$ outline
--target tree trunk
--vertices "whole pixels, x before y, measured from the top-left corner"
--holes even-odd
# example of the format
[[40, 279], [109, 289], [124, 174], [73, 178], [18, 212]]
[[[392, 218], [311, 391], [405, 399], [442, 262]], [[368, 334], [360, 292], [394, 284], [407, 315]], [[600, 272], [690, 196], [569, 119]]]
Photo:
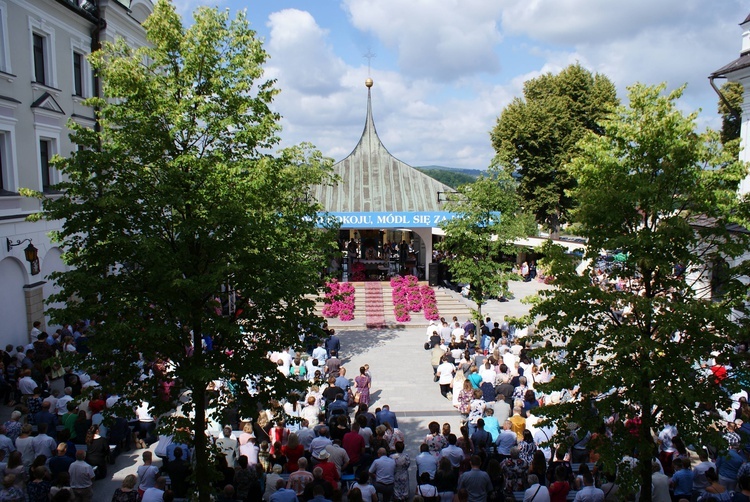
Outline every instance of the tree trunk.
[[[206, 428], [206, 383], [199, 381], [194, 383], [192, 390], [192, 400], [194, 408], [194, 417], [193, 424], [195, 456], [196, 463], [195, 470], [195, 479], [200, 502], [210, 502], [212, 490], [207, 440], [205, 432]], [[202, 367], [204, 356], [202, 348], [202, 323], [198, 314], [193, 320], [193, 341], [194, 345], [193, 358], [193, 367]]]

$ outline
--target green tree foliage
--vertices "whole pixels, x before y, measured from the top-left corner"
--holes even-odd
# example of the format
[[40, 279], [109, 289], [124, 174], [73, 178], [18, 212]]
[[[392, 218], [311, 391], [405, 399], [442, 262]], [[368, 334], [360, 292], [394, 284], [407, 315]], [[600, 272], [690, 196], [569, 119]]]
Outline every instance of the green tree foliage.
[[731, 141], [739, 138], [741, 126], [743, 95], [743, 87], [741, 83], [737, 82], [725, 82], [720, 90], [725, 99], [719, 99], [718, 104], [718, 111], [722, 116], [721, 141], [724, 145]]
[[548, 228], [554, 234], [558, 233], [560, 225], [568, 221], [569, 212], [575, 203], [569, 191], [576, 186], [576, 180], [566, 167], [571, 158], [577, 154], [576, 144], [587, 132], [602, 133], [599, 123], [618, 102], [614, 85], [606, 76], [598, 74], [593, 75], [578, 63], [567, 67], [557, 75], [549, 73], [527, 81], [524, 85], [524, 97], [515, 99], [504, 109], [491, 133], [492, 144], [497, 153], [497, 160], [508, 172], [520, 174], [519, 193], [525, 210], [534, 214], [538, 223]]
[[[122, 396], [116, 411], [124, 417], [132, 404], [147, 400], [155, 417], [176, 410], [167, 426], [192, 429], [196, 454], [195, 476], [200, 500], [209, 500], [213, 459], [205, 428], [209, 417], [222, 424], [229, 409], [248, 417], [286, 395], [297, 384], [282, 375], [265, 355], [270, 351], [299, 346], [298, 326], [315, 322], [313, 301], [304, 297], [320, 287], [319, 272], [325, 266], [323, 249], [335, 243], [332, 233], [315, 228], [317, 205], [306, 196], [310, 184], [328, 182], [331, 162], [307, 145], [282, 150], [275, 156], [267, 152], [278, 143], [279, 116], [268, 108], [277, 90], [261, 77], [267, 56], [242, 13], [230, 20], [228, 13], [208, 8], [197, 9], [192, 26], [185, 28], [171, 3], [160, 0], [144, 24], [151, 47], [132, 50], [123, 43], [109, 44], [92, 56], [92, 64], [101, 78], [106, 98], [89, 101], [98, 108], [99, 129], [91, 130], [71, 124], [73, 141], [82, 147], [68, 158], [56, 158], [55, 166], [63, 175], [59, 196], [45, 199], [43, 218], [64, 221], [57, 237], [70, 270], [53, 276], [62, 289], [54, 301], [70, 301], [65, 310], [52, 312], [57, 320], [89, 319], [96, 323], [89, 344], [93, 354], [79, 363], [90, 373], [99, 375], [103, 390]], [[235, 315], [222, 317], [219, 303], [228, 284], [239, 294]], [[213, 337], [214, 350], [201, 351], [202, 335]], [[209, 384], [217, 379], [232, 383], [214, 391]], [[161, 385], [167, 380], [175, 381], [171, 392]], [[140, 379], [142, 364], [150, 378]]]
[[457, 188], [461, 185], [473, 182], [477, 177], [468, 174], [452, 170], [444, 169], [434, 169], [418, 168], [418, 170], [438, 181], [439, 181], [452, 188]]
[[[717, 416], [709, 412], [715, 405], [726, 410], [744, 370], [733, 349], [746, 328], [736, 315], [745, 312], [746, 288], [739, 279], [748, 272], [743, 260], [750, 240], [746, 232], [732, 232], [734, 219], [746, 210], [739, 205], [736, 190], [746, 167], [721, 146], [716, 132], [697, 133], [694, 114], [684, 116], [676, 107], [683, 88], [664, 96], [664, 86], [650, 87], [635, 85], [629, 89], [629, 107], [620, 107], [614, 117], [603, 122], [603, 135], [590, 133], [579, 143], [579, 155], [572, 160], [569, 171], [579, 181], [574, 194], [580, 205], [573, 215], [589, 245], [586, 258], [592, 260], [582, 277], [559, 247], [546, 244], [546, 265], [555, 279], [556, 289], [541, 292], [541, 301], [531, 309], [538, 323], [535, 341], [548, 343], [535, 352], [556, 378], [541, 387], [543, 393], [576, 388], [575, 400], [538, 409], [540, 414], [556, 422], [560, 431], [567, 431], [565, 423], [578, 423], [587, 431], [598, 432], [607, 418], [614, 417], [611, 438], [601, 433], [593, 444], [610, 473], [623, 457], [639, 451], [637, 478], [646, 489], [641, 492], [641, 500], [651, 500], [651, 457], [656, 453], [651, 431], [660, 431], [666, 423], [674, 425], [685, 444], [703, 445]], [[704, 365], [713, 352], [735, 368], [731, 378], [718, 385]], [[628, 258], [613, 262], [606, 272], [612, 282], [604, 285], [597, 270], [604, 265], [596, 260], [601, 250], [616, 250]], [[640, 417], [636, 435], [622, 428], [623, 420]], [[722, 264], [721, 285], [715, 279], [716, 264]]]
[[438, 245], [447, 255], [447, 264], [456, 282], [471, 284], [469, 298], [478, 304], [478, 318], [482, 318], [481, 308], [488, 298], [496, 297], [499, 293], [507, 293], [507, 282], [511, 275], [512, 263], [503, 260], [503, 254], [515, 255], [513, 241], [523, 235], [523, 221], [515, 216], [518, 209], [518, 198], [516, 192], [516, 183], [508, 173], [499, 169], [491, 168], [486, 174], [481, 176], [473, 183], [460, 186], [446, 204], [446, 208], [457, 216], [441, 225], [445, 233], [445, 240]]

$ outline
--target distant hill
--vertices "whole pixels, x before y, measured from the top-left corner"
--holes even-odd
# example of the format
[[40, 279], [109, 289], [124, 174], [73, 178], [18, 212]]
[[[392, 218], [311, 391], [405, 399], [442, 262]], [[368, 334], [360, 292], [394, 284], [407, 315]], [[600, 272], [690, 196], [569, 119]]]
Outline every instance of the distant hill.
[[430, 165], [432, 166], [424, 166], [416, 167], [416, 169], [441, 182], [455, 189], [460, 185], [473, 182], [483, 171], [476, 169], [451, 168], [449, 167]]

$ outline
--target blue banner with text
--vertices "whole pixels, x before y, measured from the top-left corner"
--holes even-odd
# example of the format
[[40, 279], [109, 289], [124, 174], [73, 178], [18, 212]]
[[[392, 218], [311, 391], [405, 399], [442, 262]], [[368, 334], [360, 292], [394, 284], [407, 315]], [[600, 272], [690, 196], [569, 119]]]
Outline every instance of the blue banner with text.
[[341, 212], [319, 213], [318, 219], [321, 224], [326, 214], [330, 217], [335, 219], [341, 224], [341, 228], [359, 228], [363, 229], [372, 228], [426, 228], [439, 227], [440, 223], [444, 221], [451, 220], [456, 214], [444, 211], [436, 211], [434, 212]]

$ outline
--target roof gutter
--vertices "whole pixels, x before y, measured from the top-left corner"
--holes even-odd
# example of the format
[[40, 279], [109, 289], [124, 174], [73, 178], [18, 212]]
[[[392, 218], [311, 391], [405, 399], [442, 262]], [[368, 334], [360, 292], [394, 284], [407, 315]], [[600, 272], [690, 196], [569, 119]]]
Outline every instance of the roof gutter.
[[98, 17], [85, 10], [77, 5], [74, 4], [67, 0], [57, 0], [57, 2], [77, 14], [94, 24], [98, 24], [100, 21]]
[[713, 73], [709, 78], [709, 82], [711, 86], [733, 116], [737, 117], [741, 117], [741, 113], [733, 112], [733, 108], [732, 106], [724, 95], [716, 85], [715, 86], [714, 80], [717, 78], [727, 78], [722, 76], [718, 76]]

